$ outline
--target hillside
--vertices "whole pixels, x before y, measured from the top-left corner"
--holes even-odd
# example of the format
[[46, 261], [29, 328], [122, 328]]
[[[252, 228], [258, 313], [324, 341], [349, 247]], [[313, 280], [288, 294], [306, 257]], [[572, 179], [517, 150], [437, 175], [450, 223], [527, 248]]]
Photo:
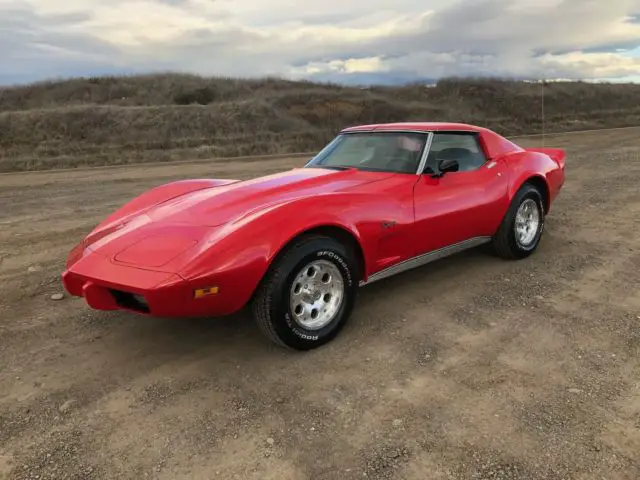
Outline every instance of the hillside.
[[[411, 85], [396, 87], [357, 88], [268, 78], [256, 80], [199, 77], [190, 75], [164, 74], [160, 75], [76, 79], [0, 89], [0, 172], [82, 166], [315, 151], [345, 126], [362, 123], [416, 120], [468, 122], [487, 126], [507, 135], [539, 132], [541, 128], [541, 85], [497, 79], [443, 79], [435, 86]], [[579, 82], [549, 83], [545, 88], [546, 131], [559, 131], [640, 125], [640, 84], [594, 84]]]

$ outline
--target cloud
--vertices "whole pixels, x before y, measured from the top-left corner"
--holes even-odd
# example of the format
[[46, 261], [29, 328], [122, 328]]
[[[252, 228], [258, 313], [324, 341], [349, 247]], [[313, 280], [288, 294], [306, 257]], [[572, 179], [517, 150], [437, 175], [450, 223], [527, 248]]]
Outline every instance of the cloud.
[[640, 58], [631, 52], [640, 47], [639, 0], [429, 0], [349, 0], [325, 0], [321, 2], [282, 0], [140, 0], [77, 0], [67, 3], [56, 0], [0, 0], [0, 63], [0, 83], [11, 83], [55, 76], [67, 76], [122, 72], [174, 70], [213, 75], [259, 76], [268, 75], [368, 83], [372, 81], [394, 82], [454, 75], [496, 75], [523, 78], [629, 78], [640, 75]]

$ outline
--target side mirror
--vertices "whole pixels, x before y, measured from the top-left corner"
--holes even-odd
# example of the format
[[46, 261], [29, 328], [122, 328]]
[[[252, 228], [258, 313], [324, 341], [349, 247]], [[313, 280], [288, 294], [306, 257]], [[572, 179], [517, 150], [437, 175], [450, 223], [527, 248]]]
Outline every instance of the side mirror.
[[446, 172], [457, 172], [459, 169], [459, 164], [457, 160], [453, 159], [444, 159], [438, 162], [438, 172], [432, 176], [439, 177], [443, 176]]

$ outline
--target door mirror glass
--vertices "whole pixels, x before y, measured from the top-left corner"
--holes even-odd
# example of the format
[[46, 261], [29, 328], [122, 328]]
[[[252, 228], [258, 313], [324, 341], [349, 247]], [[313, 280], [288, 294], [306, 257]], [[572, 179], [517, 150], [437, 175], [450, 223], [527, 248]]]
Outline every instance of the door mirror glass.
[[459, 169], [459, 164], [457, 160], [453, 159], [444, 159], [438, 162], [438, 168], [439, 172], [443, 174], [449, 172], [457, 172]]

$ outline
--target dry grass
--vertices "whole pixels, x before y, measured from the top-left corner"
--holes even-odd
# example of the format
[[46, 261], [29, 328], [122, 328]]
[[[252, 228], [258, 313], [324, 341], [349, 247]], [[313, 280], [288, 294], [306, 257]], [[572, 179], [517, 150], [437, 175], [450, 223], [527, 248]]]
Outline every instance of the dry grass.
[[[28, 170], [114, 164], [313, 151], [317, 150], [343, 127], [355, 124], [412, 120], [459, 121], [485, 125], [507, 135], [539, 132], [541, 128], [541, 85], [498, 79], [444, 79], [434, 87], [419, 85], [361, 88], [306, 82], [294, 82], [271, 78], [254, 80], [222, 78], [206, 78], [190, 75], [163, 74], [159, 75], [76, 79], [0, 89], [0, 171]], [[640, 84], [595, 84], [572, 82], [548, 84], [545, 88], [545, 114], [547, 131], [558, 131], [640, 125]]]

